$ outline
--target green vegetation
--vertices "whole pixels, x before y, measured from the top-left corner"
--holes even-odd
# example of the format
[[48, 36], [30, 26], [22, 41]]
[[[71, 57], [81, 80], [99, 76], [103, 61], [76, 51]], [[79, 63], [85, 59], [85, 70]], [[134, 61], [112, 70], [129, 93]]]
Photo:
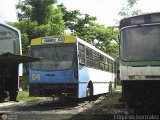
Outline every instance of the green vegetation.
[[29, 97], [29, 92], [27, 91], [21, 91], [18, 93], [17, 100], [23, 102], [28, 102], [26, 103], [31, 102], [32, 102], [36, 101], [40, 99], [39, 97]]
[[117, 14], [123, 17], [135, 16], [136, 15], [143, 13], [141, 9], [134, 9], [134, 6], [137, 4], [138, 0], [127, 0], [125, 5], [122, 6], [124, 7], [122, 7], [120, 12]]
[[117, 91], [121, 91], [122, 90], [122, 86], [121, 85], [117, 85], [116, 88]]

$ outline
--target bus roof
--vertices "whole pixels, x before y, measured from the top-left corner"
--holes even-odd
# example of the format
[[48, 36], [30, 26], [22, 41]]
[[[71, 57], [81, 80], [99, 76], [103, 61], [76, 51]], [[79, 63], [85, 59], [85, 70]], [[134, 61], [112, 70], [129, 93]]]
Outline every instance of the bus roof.
[[160, 23], [160, 12], [157, 12], [155, 13], [142, 14], [140, 15], [134, 16], [125, 18], [120, 21], [120, 27], [119, 25], [120, 28], [128, 26], [136, 25], [147, 24], [156, 23]]
[[0, 21], [0, 26], [3, 26], [13, 30], [18, 32], [19, 33], [21, 32], [17, 29], [5, 23], [1, 23]]
[[114, 58], [113, 58], [105, 53], [98, 49], [94, 46], [81, 39], [77, 37], [77, 40], [84, 45], [92, 49], [93, 50], [94, 50], [103, 55], [114, 61]]

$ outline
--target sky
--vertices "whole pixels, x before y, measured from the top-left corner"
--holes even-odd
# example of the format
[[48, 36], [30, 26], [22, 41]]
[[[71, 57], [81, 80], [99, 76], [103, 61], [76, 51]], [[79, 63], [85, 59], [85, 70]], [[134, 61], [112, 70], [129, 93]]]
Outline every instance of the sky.
[[[112, 26], [116, 25], [116, 21], [120, 19], [120, 16], [118, 16], [118, 13], [125, 4], [126, 0], [58, 0], [59, 3], [63, 3], [67, 8], [69, 10], [73, 10], [77, 9], [80, 10], [81, 13], [88, 14], [97, 18], [97, 23], [102, 24], [106, 26]], [[11, 22], [17, 21], [15, 5], [18, 1], [19, 0], [0, 0], [0, 22], [10, 21]], [[144, 12], [150, 13], [151, 12], [160, 12], [160, 6], [159, 8], [160, 2], [160, 0], [139, 0], [137, 5], [135, 6], [137, 9], [141, 9]]]
[[17, 21], [16, 12], [15, 4], [16, 4], [18, 0], [0, 0], [0, 14], [1, 18], [0, 16], [0, 22], [11, 21]]

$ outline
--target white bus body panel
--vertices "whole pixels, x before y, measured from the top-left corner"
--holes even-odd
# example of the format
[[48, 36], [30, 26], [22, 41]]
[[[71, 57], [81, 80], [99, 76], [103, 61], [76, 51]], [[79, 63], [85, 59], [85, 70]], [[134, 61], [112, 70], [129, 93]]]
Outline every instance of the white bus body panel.
[[[103, 71], [90, 68], [88, 68], [89, 75], [89, 79], [92, 81], [93, 85], [93, 95], [95, 95], [109, 92], [109, 82], [112, 81], [110, 82], [114, 83], [114, 81], [115, 77], [113, 73], [111, 73]], [[114, 87], [113, 85], [111, 86]]]
[[154, 67], [156, 66], [152, 67], [153, 66], [139, 67], [125, 66], [121, 66], [120, 69], [121, 73], [120, 74], [120, 79], [123, 80], [160, 80], [160, 67]]

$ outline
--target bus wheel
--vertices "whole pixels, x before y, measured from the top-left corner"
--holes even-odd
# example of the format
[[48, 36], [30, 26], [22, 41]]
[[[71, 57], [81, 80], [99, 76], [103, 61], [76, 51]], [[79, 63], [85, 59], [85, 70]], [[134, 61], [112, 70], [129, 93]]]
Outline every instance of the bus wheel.
[[87, 88], [87, 94], [86, 92], [87, 97], [91, 96], [91, 92], [90, 88]]
[[5, 100], [4, 93], [2, 92], [0, 92], [0, 103], [4, 101]]
[[110, 80], [109, 85], [109, 93], [112, 93], [112, 82]]
[[11, 91], [13, 92], [10, 91], [9, 95], [10, 93], [10, 101], [16, 101], [17, 93], [17, 91]]
[[87, 97], [93, 96], [93, 87], [91, 83], [89, 83], [87, 87], [86, 94]]

